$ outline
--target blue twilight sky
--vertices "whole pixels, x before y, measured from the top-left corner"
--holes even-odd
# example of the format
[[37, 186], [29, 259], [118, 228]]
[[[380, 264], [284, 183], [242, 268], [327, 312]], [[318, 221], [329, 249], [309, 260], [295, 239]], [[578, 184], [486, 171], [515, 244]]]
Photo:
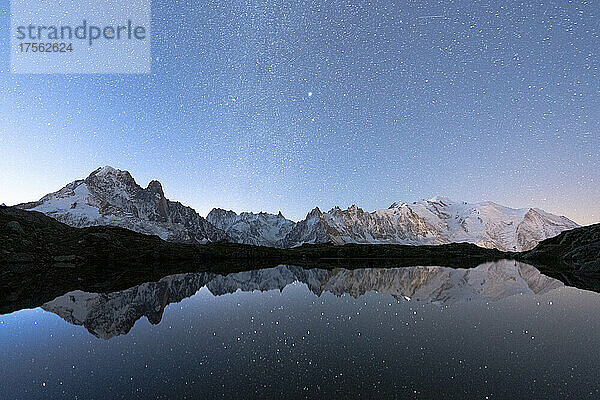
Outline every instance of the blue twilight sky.
[[0, 201], [10, 204], [37, 199], [104, 164], [129, 170], [143, 187], [152, 179], [160, 179], [168, 197], [192, 206], [204, 215], [214, 206], [237, 210], [281, 211], [291, 219], [301, 219], [314, 205], [323, 208], [356, 204], [367, 210], [387, 207], [394, 201], [411, 201], [442, 195], [465, 201], [491, 200], [514, 207], [536, 206], [583, 223], [600, 222], [600, 4], [596, 1], [540, 1], [536, 2], [333, 0], [321, 1], [279, 0], [165, 0], [152, 3], [152, 74], [144, 75], [16, 75], [9, 74], [9, 2], [0, 0]]

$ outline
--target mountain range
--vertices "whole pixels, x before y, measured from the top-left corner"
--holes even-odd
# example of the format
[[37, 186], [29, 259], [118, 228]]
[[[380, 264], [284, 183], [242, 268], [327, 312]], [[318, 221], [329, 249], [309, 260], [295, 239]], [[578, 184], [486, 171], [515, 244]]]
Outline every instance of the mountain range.
[[34, 202], [19, 204], [19, 208], [41, 212], [71, 226], [82, 227], [107, 225], [122, 227], [141, 233], [155, 235], [167, 241], [186, 243], [202, 243], [223, 241], [281, 248], [292, 248], [303, 244], [334, 243], [432, 245], [465, 242], [506, 251], [528, 251], [542, 241], [579, 226], [564, 216], [557, 216], [536, 208], [513, 209], [492, 202], [466, 203], [441, 197], [410, 203], [396, 202], [386, 209], [367, 212], [354, 205], [345, 210], [335, 207], [325, 213], [316, 207], [297, 223], [280, 214], [236, 212], [215, 208], [204, 218], [191, 208], [166, 198], [161, 183], [153, 179], [146, 188], [141, 187], [128, 172], [106, 166], [93, 171], [87, 178], [72, 182], [56, 192], [51, 193]]

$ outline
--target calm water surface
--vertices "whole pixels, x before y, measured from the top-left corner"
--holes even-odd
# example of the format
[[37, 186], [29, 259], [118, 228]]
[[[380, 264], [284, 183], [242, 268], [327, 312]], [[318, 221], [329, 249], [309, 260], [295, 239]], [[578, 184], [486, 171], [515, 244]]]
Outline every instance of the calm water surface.
[[68, 293], [38, 308], [0, 316], [0, 397], [8, 399], [217, 398], [406, 398], [423, 399], [600, 398], [600, 295], [568, 287], [525, 264], [504, 260], [468, 270], [433, 267], [345, 270], [306, 270], [292, 265], [220, 276], [208, 273], [174, 275], [115, 293], [99, 294], [77, 291]]

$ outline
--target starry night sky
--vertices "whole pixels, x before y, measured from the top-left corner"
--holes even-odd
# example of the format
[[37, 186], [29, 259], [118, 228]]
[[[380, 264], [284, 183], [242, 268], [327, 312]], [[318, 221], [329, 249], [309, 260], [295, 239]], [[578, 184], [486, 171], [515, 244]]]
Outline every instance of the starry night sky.
[[[254, 0], [155, 1], [152, 6], [152, 73], [147, 75], [9, 75], [9, 34], [0, 36], [0, 201], [8, 204], [35, 200], [104, 164], [129, 170], [143, 187], [153, 178], [162, 181], [167, 197], [195, 207], [203, 216], [213, 207], [282, 213], [291, 219], [301, 219], [311, 208], [358, 205], [367, 210], [385, 208], [395, 201], [412, 201], [442, 195], [465, 201], [491, 200], [514, 207], [536, 206], [583, 223], [600, 222], [600, 4], [596, 1], [485, 2], [468, 0], [438, 2]], [[9, 3], [0, 0], [0, 26], [9, 27]]]

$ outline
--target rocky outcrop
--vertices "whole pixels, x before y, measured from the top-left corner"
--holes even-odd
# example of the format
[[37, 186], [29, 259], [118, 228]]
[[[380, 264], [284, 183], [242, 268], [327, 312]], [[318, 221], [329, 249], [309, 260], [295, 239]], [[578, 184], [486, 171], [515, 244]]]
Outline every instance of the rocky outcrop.
[[595, 225], [587, 226], [564, 232], [553, 238], [542, 241], [533, 249], [519, 256], [523, 259], [552, 266], [556, 269], [571, 270], [595, 273], [600, 273], [600, 223]]

